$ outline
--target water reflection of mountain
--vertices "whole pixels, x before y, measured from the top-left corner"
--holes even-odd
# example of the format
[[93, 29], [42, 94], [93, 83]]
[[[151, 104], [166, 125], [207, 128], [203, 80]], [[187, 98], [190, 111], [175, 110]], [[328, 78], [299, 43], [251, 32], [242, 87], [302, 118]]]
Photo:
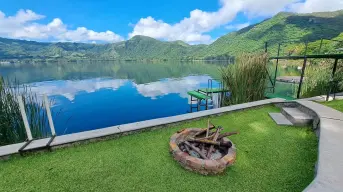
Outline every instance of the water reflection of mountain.
[[21, 83], [27, 83], [54, 80], [79, 80], [102, 77], [108, 77], [116, 79], [129, 79], [134, 80], [137, 84], [141, 84], [153, 82], [166, 78], [175, 78], [184, 77], [192, 74], [197, 75], [201, 75], [206, 74], [212, 77], [218, 77], [219, 74], [218, 69], [221, 64], [219, 63], [212, 63], [210, 64], [202, 62], [188, 62], [172, 61], [155, 63], [141, 62], [106, 61], [77, 61], [79, 62], [57, 63], [41, 63], [16, 65], [0, 66], [0, 75], [11, 80], [15, 79]]

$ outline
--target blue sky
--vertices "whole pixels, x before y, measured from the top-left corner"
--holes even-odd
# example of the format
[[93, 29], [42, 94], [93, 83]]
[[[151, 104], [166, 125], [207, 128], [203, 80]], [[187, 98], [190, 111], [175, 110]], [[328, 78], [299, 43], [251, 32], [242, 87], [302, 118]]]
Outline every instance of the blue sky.
[[42, 41], [63, 41], [104, 43], [122, 41], [130, 38], [135, 35], [144, 35], [167, 41], [182, 40], [192, 44], [201, 43], [210, 43], [221, 36], [274, 15], [280, 11], [308, 12], [319, 11], [330, 11], [343, 9], [343, 0], [258, 0], [172, 0], [132, 0], [128, 1], [108, 0], [61, 0], [57, 1], [37, 0], [0, 0], [0, 36], [4, 37]]

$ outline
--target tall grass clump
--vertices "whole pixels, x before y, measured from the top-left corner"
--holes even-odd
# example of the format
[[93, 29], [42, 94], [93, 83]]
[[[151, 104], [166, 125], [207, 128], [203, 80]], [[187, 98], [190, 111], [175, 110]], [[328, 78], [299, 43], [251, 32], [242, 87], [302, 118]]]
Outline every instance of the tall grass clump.
[[19, 106], [19, 104], [17, 100], [17, 96], [21, 95], [23, 97], [24, 103], [25, 108], [31, 131], [34, 138], [40, 138], [45, 137], [50, 134], [49, 129], [46, 112], [45, 112], [43, 103], [41, 102], [35, 94], [33, 94], [27, 86], [20, 86], [16, 83], [12, 84], [0, 77], [0, 146], [25, 141], [27, 137]]
[[221, 68], [221, 76], [223, 81], [224, 87], [228, 89], [231, 93], [230, 98], [226, 102], [227, 105], [237, 104], [254, 101], [260, 100], [264, 99], [264, 95], [266, 86], [266, 81], [268, 76], [267, 69], [267, 54], [243, 54], [236, 58], [236, 62], [224, 68]]
[[[301, 92], [301, 97], [305, 98], [307, 97], [311, 97], [321, 95], [326, 95], [328, 92], [330, 88], [331, 90], [332, 91], [339, 91], [343, 90], [343, 67], [339, 64], [335, 74], [335, 78], [333, 80], [331, 76], [332, 74], [333, 64], [332, 60], [323, 60], [313, 65], [307, 67], [305, 73], [305, 78]], [[332, 81], [336, 82], [335, 83], [335, 90], [330, 86], [333, 86]]]

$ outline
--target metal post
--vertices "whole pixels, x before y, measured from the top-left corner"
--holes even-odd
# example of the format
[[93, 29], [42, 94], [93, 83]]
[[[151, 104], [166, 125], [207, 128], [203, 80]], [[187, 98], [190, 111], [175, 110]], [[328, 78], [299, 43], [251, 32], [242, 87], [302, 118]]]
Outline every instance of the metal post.
[[[276, 64], [275, 73], [274, 80], [273, 93], [275, 93], [276, 82], [276, 78], [278, 70], [278, 68], [279, 58], [276, 59]], [[277, 57], [279, 57], [280, 53], [280, 49], [281, 43], [280, 44], [279, 42], [278, 47]]]
[[328, 101], [332, 90], [332, 85], [334, 88], [335, 84], [334, 79], [337, 67], [338, 62], [338, 58], [336, 58], [334, 64], [332, 73], [331, 80], [330, 82], [328, 91], [326, 101]]
[[304, 62], [303, 64], [301, 76], [298, 89], [297, 96], [298, 100], [300, 97], [301, 89], [302, 85], [305, 72], [307, 60], [307, 59], [306, 55], [304, 58]]
[[336, 77], [335, 76], [335, 73], [337, 68], [338, 60], [338, 58], [336, 58], [335, 61], [333, 68], [332, 74], [332, 78]]
[[321, 52], [323, 40], [323, 39], [322, 37], [320, 44], [319, 50], [318, 54], [322, 53]]
[[49, 124], [51, 131], [52, 136], [56, 135], [54, 124], [52, 119], [51, 110], [50, 112], [50, 107], [47, 95], [44, 95], [44, 103], [46, 110]]
[[17, 97], [20, 109], [20, 110], [24, 124], [28, 139], [30, 142], [33, 139], [31, 131], [29, 125], [25, 109], [24, 103], [22, 97], [23, 96], [19, 96]]
[[192, 109], [193, 109], [192, 105], [193, 99], [192, 98], [192, 94], [191, 96], [190, 109], [191, 114], [192, 113]]

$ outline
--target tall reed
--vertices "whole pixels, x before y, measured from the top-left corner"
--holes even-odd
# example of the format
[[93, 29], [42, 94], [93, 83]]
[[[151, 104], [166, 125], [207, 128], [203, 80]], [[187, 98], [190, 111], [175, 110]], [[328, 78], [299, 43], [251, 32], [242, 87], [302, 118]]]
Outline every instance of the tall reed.
[[[303, 86], [301, 92], [301, 97], [303, 98], [316, 96], [321, 95], [326, 95], [328, 92], [330, 88], [332, 90], [330, 91], [339, 91], [343, 90], [343, 65], [339, 64], [336, 71], [334, 80], [331, 76], [333, 68], [333, 61], [331, 60], [321, 60], [315, 64], [307, 67], [305, 73], [305, 78]], [[336, 85], [335, 90], [331, 87], [329, 87], [334, 85], [329, 81], [334, 81]]]
[[235, 64], [232, 64], [224, 68], [221, 68], [221, 75], [224, 85], [231, 93], [230, 98], [226, 102], [227, 105], [237, 104], [242, 103], [265, 99], [264, 96], [268, 75], [267, 70], [267, 54], [243, 54], [236, 58]]
[[49, 129], [46, 112], [42, 102], [37, 95], [33, 94], [27, 86], [20, 86], [16, 83], [12, 84], [0, 77], [0, 146], [24, 141], [27, 137], [19, 106], [17, 99], [17, 96], [22, 95], [24, 102], [25, 110], [27, 114], [30, 127], [32, 134], [34, 138], [38, 138], [45, 137], [50, 134]]

